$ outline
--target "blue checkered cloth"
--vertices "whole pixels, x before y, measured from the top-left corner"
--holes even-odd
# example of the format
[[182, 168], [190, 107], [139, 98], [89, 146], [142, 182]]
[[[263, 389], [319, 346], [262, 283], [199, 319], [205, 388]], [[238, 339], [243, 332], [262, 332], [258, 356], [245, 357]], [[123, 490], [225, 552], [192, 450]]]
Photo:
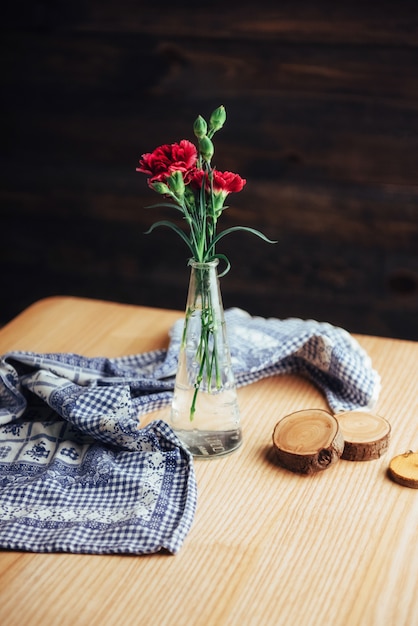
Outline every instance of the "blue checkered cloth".
[[[380, 391], [380, 376], [373, 368], [370, 358], [355, 339], [345, 330], [325, 322], [292, 318], [282, 320], [274, 318], [253, 317], [241, 309], [233, 308], [226, 311], [225, 316], [232, 362], [236, 383], [238, 387], [252, 383], [266, 377], [282, 374], [297, 374], [307, 378], [322, 391], [326, 398], [330, 408], [334, 413], [359, 409], [370, 410], [376, 404]], [[184, 321], [180, 320], [171, 328], [169, 349], [162, 363], [154, 371], [155, 378], [163, 380], [175, 374]]]
[[[197, 498], [193, 459], [166, 422], [157, 419], [144, 428], [138, 428], [138, 417], [171, 403], [183, 322], [181, 318], [171, 329], [169, 349], [112, 359], [101, 357], [89, 358], [74, 354], [40, 354], [18, 351], [5, 354], [0, 362], [0, 548], [40, 552], [109, 553], [147, 554], [164, 549], [174, 554], [178, 552], [193, 522]], [[293, 373], [305, 376], [321, 389], [334, 412], [373, 407], [380, 389], [380, 380], [366, 353], [346, 331], [326, 323], [293, 319], [282, 320], [253, 317], [240, 309], [229, 309], [225, 315], [235, 376], [238, 386], [246, 385], [268, 376]]]
[[10, 352], [0, 362], [0, 548], [38, 552], [109, 553], [148, 554], [164, 549], [174, 554], [178, 552], [193, 522], [197, 492], [192, 458], [167, 424], [158, 419], [143, 429], [138, 429], [137, 398], [154, 396], [149, 383], [151, 361], [155, 367], [154, 354], [135, 357], [135, 368], [129, 361], [88, 358], [71, 354], [35, 354], [27, 352]]

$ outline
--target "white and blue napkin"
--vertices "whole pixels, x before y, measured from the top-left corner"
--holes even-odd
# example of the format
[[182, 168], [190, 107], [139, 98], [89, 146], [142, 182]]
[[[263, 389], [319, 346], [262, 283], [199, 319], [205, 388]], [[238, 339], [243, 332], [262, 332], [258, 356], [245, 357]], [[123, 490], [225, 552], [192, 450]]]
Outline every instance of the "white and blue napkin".
[[[295, 318], [283, 319], [255, 317], [238, 308], [233, 308], [226, 311], [225, 316], [233, 369], [237, 386], [243, 386], [267, 377], [282, 374], [297, 374], [306, 377], [323, 392], [330, 408], [334, 413], [358, 409], [371, 410], [376, 403], [380, 390], [380, 375], [373, 369], [370, 357], [354, 338], [345, 330], [327, 323]], [[154, 376], [161, 379], [175, 374], [184, 321], [180, 320], [171, 328], [169, 349], [162, 363], [154, 372]]]
[[[192, 458], [166, 422], [157, 419], [144, 428], [139, 428], [138, 416], [163, 407], [171, 401], [183, 323], [180, 319], [171, 329], [169, 349], [111, 359], [103, 357], [89, 358], [74, 354], [41, 354], [19, 351], [6, 353], [0, 360], [0, 547], [4, 549], [50, 552], [147, 554], [164, 549], [174, 554], [179, 551], [192, 525], [197, 501], [197, 490]], [[373, 407], [380, 391], [380, 380], [366, 353], [346, 331], [326, 323], [295, 319], [282, 320], [253, 317], [239, 309], [229, 309], [225, 314], [234, 371], [238, 387], [269, 376], [292, 373], [306, 376], [323, 392], [333, 412]]]

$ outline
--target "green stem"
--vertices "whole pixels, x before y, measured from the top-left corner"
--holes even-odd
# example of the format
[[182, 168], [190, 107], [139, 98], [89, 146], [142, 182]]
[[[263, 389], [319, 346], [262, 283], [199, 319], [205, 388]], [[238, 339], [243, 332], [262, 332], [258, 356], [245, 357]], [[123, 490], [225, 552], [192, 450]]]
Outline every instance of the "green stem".
[[[200, 297], [200, 306], [201, 310], [200, 319], [201, 327], [199, 341], [196, 351], [196, 358], [200, 364], [194, 385], [194, 389], [190, 411], [190, 421], [194, 419], [198, 394], [205, 376], [207, 381], [208, 393], [211, 393], [214, 389], [219, 390], [222, 384], [221, 370], [219, 364], [218, 346], [216, 336], [218, 329], [215, 313], [213, 309], [213, 302], [210, 284], [206, 284], [210, 270], [201, 268], [196, 270], [196, 296], [194, 304], [194, 308], [198, 307], [197, 301]], [[186, 324], [191, 312], [187, 311]], [[211, 382], [214, 377], [214, 386]]]

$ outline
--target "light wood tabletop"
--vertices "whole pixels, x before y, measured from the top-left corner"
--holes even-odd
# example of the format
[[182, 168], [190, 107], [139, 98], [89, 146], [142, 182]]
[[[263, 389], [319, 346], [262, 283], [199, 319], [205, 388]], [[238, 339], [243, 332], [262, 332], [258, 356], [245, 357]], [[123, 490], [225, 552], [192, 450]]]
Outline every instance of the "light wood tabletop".
[[[327, 470], [307, 477], [280, 468], [272, 456], [272, 433], [277, 420], [288, 413], [305, 408], [328, 408], [322, 394], [306, 380], [295, 376], [276, 376], [238, 389], [244, 439], [241, 449], [216, 460], [195, 462], [198, 487], [198, 504], [194, 524], [177, 556], [162, 553], [144, 556], [49, 554], [0, 551], [0, 622], [2, 626], [81, 625], [166, 626], [253, 625], [413, 626], [418, 624], [418, 490], [398, 485], [386, 476], [390, 458], [409, 450], [418, 451], [418, 343], [366, 336], [356, 336], [382, 377], [382, 389], [375, 412], [389, 420], [392, 430], [388, 451], [379, 459], [366, 462], [339, 461]], [[0, 331], [0, 354], [13, 350], [76, 352], [88, 356], [121, 356], [168, 346], [168, 329], [182, 313], [71, 297], [55, 297], [36, 302]], [[141, 426], [156, 418], [166, 418], [169, 408], [142, 419]]]

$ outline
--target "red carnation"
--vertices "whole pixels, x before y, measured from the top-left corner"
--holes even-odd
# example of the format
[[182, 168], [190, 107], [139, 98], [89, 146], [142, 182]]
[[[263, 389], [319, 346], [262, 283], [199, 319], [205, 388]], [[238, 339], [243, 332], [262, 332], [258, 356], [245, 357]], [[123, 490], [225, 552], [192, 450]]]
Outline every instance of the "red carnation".
[[237, 174], [228, 171], [220, 172], [216, 168], [213, 172], [213, 188], [215, 193], [221, 192], [225, 195], [235, 192], [240, 192], [243, 188], [246, 183], [246, 180], [242, 178]]
[[197, 160], [197, 151], [195, 145], [187, 140], [182, 140], [178, 143], [161, 145], [151, 153], [147, 153], [143, 154], [139, 162], [139, 167], [135, 170], [149, 175], [148, 183], [159, 182], [166, 182], [167, 178], [175, 171], [179, 171], [186, 173], [195, 167]]
[[[213, 190], [215, 195], [220, 195], [224, 198], [230, 193], [241, 191], [246, 183], [246, 180], [242, 178], [237, 174], [228, 171], [222, 172], [215, 169], [213, 171]], [[195, 169], [191, 175], [190, 183], [195, 188], [200, 188], [204, 177], [206, 177], [206, 190], [209, 190], [209, 181], [208, 174], [200, 169]]]
[[[200, 189], [202, 185], [203, 179], [206, 175], [206, 180], [208, 180], [207, 178], [207, 174], [201, 169], [194, 169], [194, 170], [190, 172], [189, 181], [190, 185], [195, 189]], [[208, 183], [206, 183], [206, 189], [210, 188], [209, 187]]]

